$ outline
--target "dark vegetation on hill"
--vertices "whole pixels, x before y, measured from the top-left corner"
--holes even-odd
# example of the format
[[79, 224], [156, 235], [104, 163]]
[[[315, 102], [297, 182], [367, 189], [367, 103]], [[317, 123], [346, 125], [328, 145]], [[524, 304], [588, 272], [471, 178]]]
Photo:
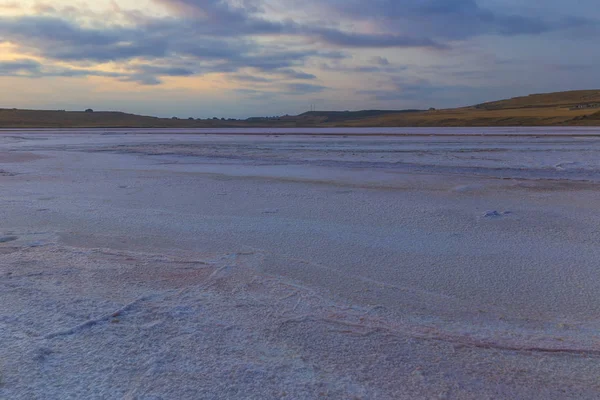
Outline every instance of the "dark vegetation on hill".
[[[133, 127], [148, 128], [152, 127], [169, 128], [177, 128], [194, 127], [199, 126], [198, 122], [194, 120], [169, 119], [137, 115], [120, 112], [94, 112], [90, 110], [86, 111], [41, 110], [0, 109], [0, 127], [5, 128], [54, 128], [87, 127], [91, 128], [98, 127]], [[210, 127], [216, 123], [211, 121], [204, 121], [202, 126]]]
[[474, 106], [476, 109], [495, 110], [507, 109], [556, 107], [559, 106], [571, 108], [592, 108], [596, 107], [600, 108], [600, 90], [582, 90], [580, 91], [558, 92], [554, 93], [536, 94], [504, 100], [485, 103]]
[[599, 121], [600, 121], [600, 111], [593, 114], [587, 116], [583, 116], [582, 119], [584, 120], [586, 119], [592, 121], [592, 120]]
[[312, 111], [301, 114], [297, 117], [302, 118], [315, 118], [320, 120], [324, 123], [333, 123], [354, 120], [358, 120], [378, 117], [386, 115], [395, 115], [407, 113], [413, 113], [423, 111], [421, 110], [412, 109], [408, 110], [373, 110], [351, 111]]
[[238, 120], [220, 118], [200, 119], [159, 118], [116, 112], [95, 112], [90, 109], [84, 111], [0, 109], [0, 128], [197, 128], [240, 127], [397, 127], [522, 126], [600, 126], [600, 90], [585, 90], [531, 95], [509, 99], [484, 103], [469, 107], [423, 111], [419, 110], [375, 110], [353, 111], [311, 111], [296, 116], [260, 117]]

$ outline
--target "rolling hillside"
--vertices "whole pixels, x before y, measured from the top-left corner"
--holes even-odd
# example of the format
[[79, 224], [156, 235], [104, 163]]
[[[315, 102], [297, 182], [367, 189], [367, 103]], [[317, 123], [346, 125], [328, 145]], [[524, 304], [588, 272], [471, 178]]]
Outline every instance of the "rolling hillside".
[[539, 94], [480, 104], [475, 106], [451, 109], [446, 109], [413, 113], [391, 114], [344, 122], [343, 126], [396, 126], [400, 127], [421, 126], [449, 126], [453, 127], [466, 126], [563, 126], [567, 125], [584, 126], [600, 126], [600, 90], [590, 90]]
[[324, 123], [335, 123], [354, 120], [360, 120], [380, 117], [388, 115], [397, 115], [411, 113], [421, 112], [421, 110], [412, 110], [373, 110], [351, 111], [313, 111], [304, 113], [299, 115], [298, 118], [315, 118]]
[[588, 90], [538, 94], [485, 103], [469, 107], [425, 111], [415, 110], [317, 111], [313, 111], [294, 116], [285, 116], [273, 118], [250, 118], [246, 120], [198, 119], [180, 119], [151, 117], [117, 112], [100, 112], [0, 109], [0, 128], [93, 128], [97, 127], [116, 128], [203, 128], [230, 127], [420, 127], [501, 126], [600, 126], [600, 90]]
[[528, 96], [518, 97], [510, 99], [491, 102], [476, 105], [475, 108], [480, 109], [491, 110], [529, 108], [535, 108], [554, 107], [558, 106], [565, 107], [572, 107], [590, 105], [596, 105], [600, 106], [600, 90], [586, 90], [584, 91], [578, 91], [562, 92], [542, 94], [533, 94]]
[[55, 110], [30, 110], [8, 109], [0, 109], [0, 128], [56, 128], [87, 127], [91, 128], [100, 127], [133, 127], [148, 128], [152, 127], [163, 128], [210, 127], [217, 123], [210, 120], [204, 120], [202, 121], [159, 118], [125, 113], [121, 112], [86, 112]]

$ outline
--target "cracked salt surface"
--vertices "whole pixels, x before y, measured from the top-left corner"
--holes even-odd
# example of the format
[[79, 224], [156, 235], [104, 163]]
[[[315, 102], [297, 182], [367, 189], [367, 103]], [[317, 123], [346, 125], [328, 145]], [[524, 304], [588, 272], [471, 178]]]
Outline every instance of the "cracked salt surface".
[[[120, 398], [153, 399], [297, 398], [431, 399], [532, 398], [530, 399], [600, 398], [599, 247], [596, 172], [591, 152], [600, 150], [600, 139], [587, 138], [581, 157], [577, 157], [578, 138], [487, 138], [409, 137], [403, 138], [214, 136], [54, 134], [40, 133], [0, 141], [0, 155], [10, 151], [12, 176], [1, 176], [0, 249], [0, 399]], [[572, 176], [554, 168], [566, 156], [579, 164]], [[537, 168], [542, 164], [549, 166], [542, 175]], [[500, 175], [495, 163], [504, 165]]]

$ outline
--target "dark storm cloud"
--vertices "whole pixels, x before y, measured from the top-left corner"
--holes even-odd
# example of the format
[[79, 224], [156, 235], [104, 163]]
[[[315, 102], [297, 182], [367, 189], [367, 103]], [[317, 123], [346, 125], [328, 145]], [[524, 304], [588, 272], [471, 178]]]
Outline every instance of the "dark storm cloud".
[[97, 29], [87, 29], [60, 18], [52, 18], [41, 16], [21, 16], [19, 17], [4, 17], [0, 18], [0, 38], [4, 41], [12, 39], [18, 42], [24, 41], [28, 43], [35, 44], [39, 40], [60, 42], [66, 44], [89, 45], [96, 46], [113, 44], [126, 36], [126, 30], [118, 29], [103, 30]]
[[357, 94], [368, 96], [376, 100], [385, 101], [406, 100], [410, 100], [426, 98], [435, 93], [443, 90], [447, 87], [432, 84], [429, 80], [423, 79], [409, 80], [405, 80], [401, 78], [392, 78], [386, 85], [385, 89], [362, 90], [357, 92]]
[[158, 3], [173, 8], [189, 19], [201, 20], [210, 24], [199, 29], [204, 30], [203, 34], [224, 36], [255, 35], [284, 35], [306, 37], [316, 40], [328, 45], [353, 48], [370, 47], [377, 48], [400, 47], [444, 47], [427, 38], [414, 38], [409, 35], [350, 32], [338, 29], [323, 27], [318, 24], [300, 23], [289, 19], [283, 22], [277, 22], [268, 20], [260, 13], [261, 9], [256, 4], [245, 7], [235, 7], [226, 1], [216, 0], [154, 0]]
[[134, 73], [123, 77], [120, 80], [124, 82], [134, 82], [143, 85], [152, 86], [160, 84], [164, 82], [158, 77], [153, 75], [137, 74]]
[[256, 83], [270, 83], [274, 81], [274, 79], [265, 78], [265, 77], [251, 75], [245, 74], [238, 74], [231, 76], [231, 78], [241, 82]]
[[373, 57], [371, 60], [372, 63], [381, 66], [386, 66], [390, 65], [390, 63], [388, 59], [384, 57], [378, 56], [377, 57]]
[[20, 60], [0, 62], [0, 76], [30, 75], [39, 74], [40, 72], [41, 65], [37, 62], [33, 60], [28, 60], [24, 59]]
[[190, 76], [196, 73], [194, 70], [185, 67], [169, 66], [147, 65], [134, 65], [133, 67], [141, 73], [148, 75], [173, 76]]
[[326, 86], [304, 83], [288, 83], [279, 87], [280, 90], [274, 91], [263, 90], [260, 88], [256, 88], [252, 89], [246, 88], [235, 89], [235, 92], [242, 95], [252, 97], [272, 97], [283, 94], [295, 96], [320, 93], [328, 89]]
[[321, 70], [330, 72], [351, 73], [364, 73], [386, 75], [399, 73], [408, 69], [407, 65], [395, 65], [386, 60], [386, 62], [377, 61], [375, 65], [353, 65], [351, 66], [340, 63], [335, 63], [333, 64], [323, 63], [319, 66]]
[[126, 82], [135, 82], [144, 85], [156, 85], [163, 82], [158, 76], [189, 76], [195, 72], [179, 67], [163, 67], [152, 65], [129, 65], [121, 72], [112, 72], [95, 69], [71, 68], [43, 63], [30, 59], [20, 59], [20, 60], [0, 62], [0, 76], [7, 76], [31, 78], [52, 77], [84, 77], [93, 76], [114, 78]]
[[313, 27], [305, 31], [307, 35], [313, 35], [326, 43], [337, 46], [351, 48], [432, 48], [443, 49], [447, 46], [428, 38], [413, 37], [403, 34], [386, 33], [382, 34], [366, 34], [350, 32], [346, 32], [339, 30]]
[[400, 30], [409, 31], [418, 36], [430, 38], [432, 40], [457, 40], [482, 35], [493, 34], [506, 36], [517, 35], [531, 35], [594, 24], [599, 22], [567, 16], [555, 19], [537, 15], [521, 15], [517, 12], [487, 8], [481, 5], [482, 1], [470, 0], [370, 0], [367, 7], [364, 1], [358, 0], [321, 0], [312, 2], [317, 7], [329, 9], [333, 13], [338, 13], [351, 20], [370, 20], [377, 21], [380, 26], [392, 32]]
[[35, 17], [24, 16], [20, 17], [0, 17], [0, 41], [14, 43], [24, 52], [66, 61], [78, 61], [85, 60], [99, 62], [104, 62], [143, 56], [161, 57], [166, 54], [166, 43], [153, 40], [152, 35], [148, 35], [147, 40], [142, 40], [143, 32], [138, 29], [127, 29], [116, 26], [106, 27], [102, 29], [87, 28], [59, 17], [47, 16], [41, 16]]
[[[237, 74], [232, 76], [233, 79], [241, 82], [261, 84], [267, 83], [271, 83], [283, 80], [313, 80], [318, 78], [315, 75], [304, 72], [291, 69], [283, 69], [269, 72], [262, 71], [261, 75], [245, 74]], [[266, 74], [268, 76], [262, 76]]]
[[407, 102], [411, 104], [421, 104], [421, 108], [428, 108], [431, 106], [437, 106], [439, 102], [450, 101], [454, 101], [458, 98], [474, 95], [480, 95], [485, 89], [478, 86], [474, 86], [458, 84], [439, 84], [426, 79], [413, 79], [393, 78], [382, 88], [378, 88], [371, 90], [360, 90], [355, 93], [360, 96], [366, 96], [374, 100], [385, 102]]
[[217, 36], [264, 35], [278, 35], [306, 37], [328, 45], [350, 48], [385, 48], [396, 47], [400, 48], [423, 47], [441, 48], [445, 46], [427, 38], [414, 37], [399, 33], [386, 34], [376, 33], [364, 33], [324, 27], [316, 23], [301, 23], [288, 19], [283, 22], [269, 21], [261, 12], [261, 7], [257, 6], [258, 2], [244, 2], [245, 7], [233, 6], [228, 2], [220, 0], [154, 0], [158, 3], [165, 5], [179, 12], [184, 18], [202, 21], [209, 24], [199, 28], [203, 34]]
[[[245, 68], [253, 68], [261, 71], [276, 72], [291, 79], [314, 79], [313, 75], [294, 71], [291, 67], [302, 66], [307, 58], [340, 58], [339, 53], [331, 53], [314, 50], [288, 50], [272, 49], [262, 46], [251, 40], [230, 38], [197, 36], [189, 25], [178, 26], [175, 22], [160, 24], [163, 29], [156, 30], [154, 24], [139, 25], [134, 28], [124, 28], [117, 26], [108, 26], [103, 29], [95, 29], [81, 26], [54, 16], [26, 17], [0, 18], [0, 42], [9, 42], [17, 45], [20, 52], [51, 60], [80, 63], [103, 63], [112, 62], [125, 63], [139, 59], [146, 60], [146, 65], [123, 79], [151, 85], [161, 83], [160, 76], [187, 76], [215, 72], [235, 72]], [[183, 56], [192, 59], [191, 65], [184, 68], [167, 64], [174, 63]], [[157, 66], [152, 64], [158, 62], [165, 65]]]
[[279, 71], [282, 75], [290, 79], [303, 80], [310, 80], [317, 79], [317, 78], [314, 74], [310, 74], [302, 71], [299, 71], [291, 69], [284, 69]]
[[[310, 49], [285, 49], [263, 45], [255, 40], [243, 36], [235, 37], [233, 32], [224, 36], [224, 31], [213, 32], [187, 19], [166, 18], [161, 20], [148, 19], [128, 28], [120, 26], [108, 25], [101, 28], [91, 28], [51, 15], [33, 17], [0, 17], [0, 41], [17, 44], [20, 52], [58, 61], [88, 63], [127, 62], [137, 59], [143, 59], [149, 64], [160, 60], [163, 64], [184, 57], [192, 59], [194, 65], [183, 69], [178, 67], [147, 67], [131, 76], [131, 80], [145, 84], [159, 84], [161, 76], [187, 76], [215, 72], [236, 72], [245, 68], [252, 68], [265, 72], [278, 74], [289, 79], [316, 79], [314, 75], [297, 71], [292, 68], [304, 65], [308, 58], [339, 59], [346, 56], [341, 52]], [[258, 24], [254, 24], [255, 33], [266, 33], [271, 31]], [[237, 21], [239, 16], [230, 16], [228, 21]], [[226, 18], [229, 14], [223, 13], [220, 19]]]
[[[224, 73], [236, 74], [237, 81], [272, 83], [292, 93], [314, 93], [325, 90], [325, 86], [284, 82], [298, 80], [316, 80], [317, 76], [300, 70], [310, 64], [324, 63], [324, 68], [341, 72], [398, 73], [403, 67], [395, 67], [382, 56], [372, 59], [370, 65], [343, 67], [339, 61], [345, 59], [352, 49], [425, 48], [435, 51], [452, 48], [456, 41], [482, 35], [532, 35], [585, 25], [591, 22], [580, 18], [567, 17], [552, 20], [543, 16], [519, 15], [503, 10], [493, 10], [474, 0], [308, 0], [301, 2], [282, 0], [277, 5], [289, 5], [282, 14], [269, 14], [266, 0], [153, 0], [170, 11], [170, 17], [151, 17], [140, 11], [124, 11], [115, 5], [115, 21], [94, 15], [91, 11], [69, 7], [68, 12], [54, 7], [47, 8], [36, 16], [0, 17], [0, 43], [10, 43], [16, 46], [19, 53], [48, 60], [45, 66], [29, 64], [4, 67], [6, 71], [33, 76], [55, 76], [59, 73], [69, 76], [100, 75], [147, 85], [159, 85], [164, 77]], [[61, 62], [80, 65], [114, 63], [120, 72], [108, 73], [93, 69], [77, 68], [60, 70], [51, 64]], [[305, 7], [304, 17], [294, 19], [294, 9]], [[348, 28], [351, 26], [371, 26], [362, 30]], [[327, 16], [337, 16], [335, 21], [326, 21]], [[247, 70], [257, 71], [249, 75]]]
[[21, 59], [12, 61], [0, 61], [0, 76], [9, 76], [33, 78], [38, 78], [46, 76], [63, 77], [73, 77], [100, 76], [118, 78], [124, 78], [128, 76], [127, 74], [114, 73], [90, 69], [81, 69], [51, 66], [45, 65], [35, 60], [29, 59]]
[[286, 92], [289, 94], [297, 95], [317, 93], [324, 91], [327, 87], [320, 85], [309, 84], [303, 83], [293, 83], [285, 85]]

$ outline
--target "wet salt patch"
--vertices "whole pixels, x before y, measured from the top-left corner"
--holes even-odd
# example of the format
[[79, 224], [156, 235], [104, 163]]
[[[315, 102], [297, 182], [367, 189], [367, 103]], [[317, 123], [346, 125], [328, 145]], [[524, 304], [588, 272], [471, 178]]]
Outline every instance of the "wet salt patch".
[[18, 240], [18, 237], [16, 236], [3, 236], [5, 237], [0, 237], [0, 243], [5, 243], [14, 241]]
[[33, 241], [35, 242], [30, 242], [26, 243], [26, 246], [29, 247], [38, 247], [49, 246], [50, 244], [44, 241]]
[[484, 218], [489, 218], [493, 219], [506, 217], [507, 216], [512, 215], [512, 213], [511, 211], [507, 211], [501, 212], [496, 210], [492, 210], [490, 211], [486, 211], [483, 215]]
[[461, 193], [477, 191], [484, 190], [485, 186], [481, 184], [471, 184], [469, 185], [460, 185], [453, 188], [452, 191]]
[[580, 162], [570, 161], [566, 162], [562, 162], [555, 165], [554, 166], [555, 169], [559, 171], [570, 170], [595, 170], [595, 166]]

